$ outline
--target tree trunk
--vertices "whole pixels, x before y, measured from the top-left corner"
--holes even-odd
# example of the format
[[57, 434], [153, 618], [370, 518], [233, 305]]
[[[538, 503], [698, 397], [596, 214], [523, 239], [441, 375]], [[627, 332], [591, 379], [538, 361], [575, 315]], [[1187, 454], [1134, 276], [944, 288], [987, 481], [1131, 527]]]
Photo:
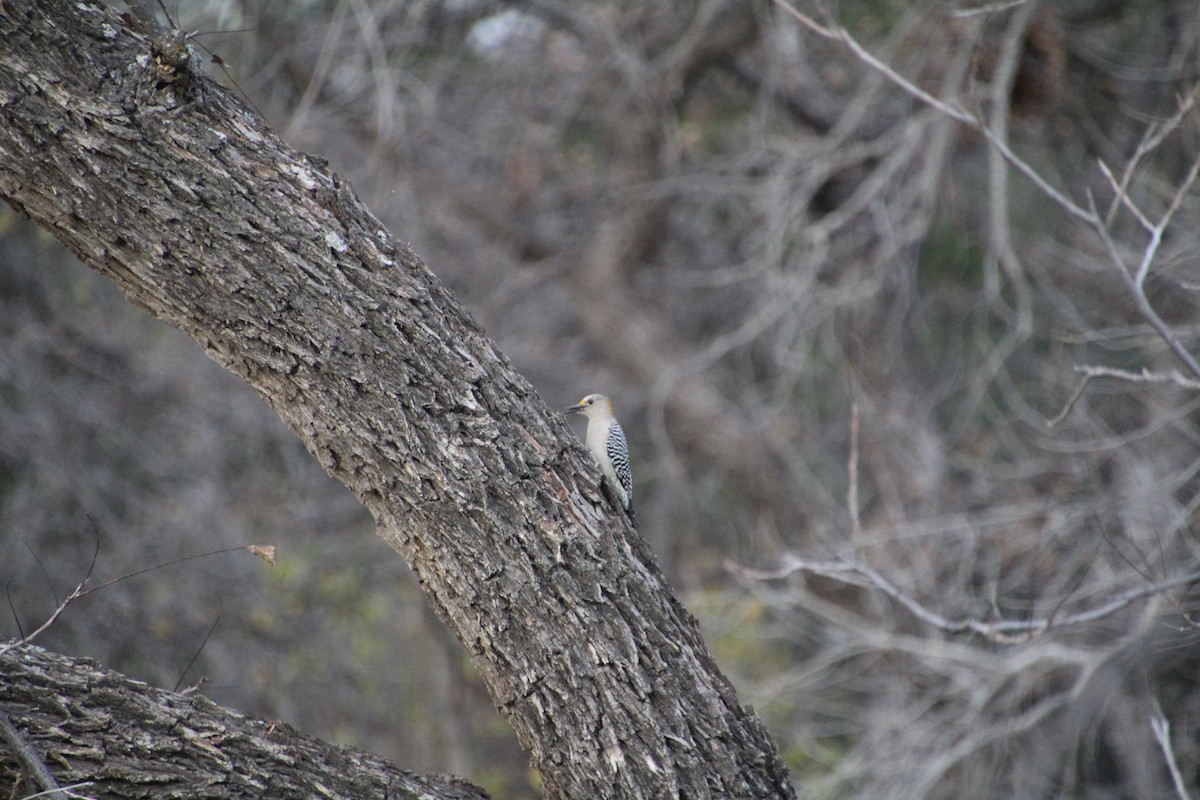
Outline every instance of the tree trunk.
[[324, 162], [291, 151], [239, 102], [203, 76], [178, 36], [144, 37], [102, 4], [53, 0], [4, 0], [0, 16], [0, 195], [58, 237], [87, 265], [114, 280], [132, 300], [197, 340], [211, 357], [249, 382], [298, 434], [328, 472], [348, 486], [374, 514], [379, 534], [409, 562], [441, 618], [456, 632], [554, 797], [789, 797], [793, 793], [774, 746], [753, 711], [743, 708], [707, 652], [692, 616], [674, 599], [640, 538], [599, 490], [596, 472], [574, 437], [407, 246], [397, 243]]
[[[377, 797], [449, 800], [479, 800], [488, 796], [482, 790], [447, 776], [421, 776], [401, 771], [370, 754], [305, 737], [285, 724], [264, 722], [216, 706], [204, 698], [162, 691], [124, 677], [85, 660], [75, 660], [31, 646], [18, 646], [0, 658], [0, 743], [0, 774], [27, 775], [48, 764], [60, 788], [82, 783], [75, 796], [114, 798], [289, 798], [312, 797], [356, 798]], [[15, 780], [10, 796], [25, 796], [46, 788], [27, 778], [26, 786]], [[5, 732], [6, 721], [18, 732], [16, 743]], [[17, 754], [23, 751], [35, 760], [33, 768]]]

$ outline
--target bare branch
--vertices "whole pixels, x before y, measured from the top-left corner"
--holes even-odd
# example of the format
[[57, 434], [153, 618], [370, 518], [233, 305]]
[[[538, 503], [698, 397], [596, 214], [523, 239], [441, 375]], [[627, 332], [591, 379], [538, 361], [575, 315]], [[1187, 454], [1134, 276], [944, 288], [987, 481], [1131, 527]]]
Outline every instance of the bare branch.
[[825, 27], [801, 12], [785, 0], [774, 0], [775, 4], [806, 27], [821, 37], [844, 43], [860, 61], [882, 74], [897, 87], [952, 119], [961, 123], [982, 134], [1003, 156], [1010, 164], [1024, 175], [1066, 212], [1089, 225], [1093, 225], [1100, 221], [1094, 211], [1090, 211], [1075, 203], [1053, 186], [1034, 168], [1021, 158], [976, 115], [957, 105], [948, 103], [925, 91], [867, 50], [845, 29], [839, 26]]
[[1184, 388], [1200, 390], [1200, 381], [1187, 378], [1178, 371], [1164, 372], [1153, 372], [1145, 368], [1139, 373], [1101, 366], [1083, 365], [1075, 367], [1075, 371], [1090, 377], [1110, 377], [1135, 382], [1162, 384], [1173, 384]]
[[848, 474], [847, 507], [852, 526], [852, 535], [856, 538], [861, 534], [861, 524], [858, 493], [859, 487], [859, 432], [860, 428], [858, 403], [854, 402], [851, 406], [849, 439], [850, 443], [847, 470]]
[[1173, 218], [1181, 203], [1183, 198], [1194, 183], [1200, 170], [1200, 156], [1193, 163], [1185, 179], [1179, 185], [1168, 207], [1158, 222], [1151, 231], [1151, 238], [1145, 249], [1134, 280], [1136, 287], [1141, 291], [1151, 265], [1156, 255], [1164, 233]]
[[67, 798], [78, 800], [93, 800], [93, 796], [78, 793], [74, 790], [95, 785], [95, 781], [81, 781], [53, 790], [42, 791], [23, 797], [22, 800], [34, 800], [38, 798], [59, 794]]
[[100, 534], [94, 520], [88, 515], [88, 520], [91, 525], [94, 535], [94, 548], [91, 560], [83, 578], [66, 598], [58, 604], [53, 613], [36, 629], [29, 634], [0, 647], [0, 658], [15, 646], [30, 642], [53, 625], [71, 603], [88, 592], [85, 588], [96, 566], [100, 547]]
[[0, 657], [4, 656], [9, 650], [18, 645], [31, 642], [54, 624], [70, 604], [85, 593], [84, 588], [87, 579], [85, 578], [56, 608], [48, 618], [35, 630], [21, 638], [8, 643], [0, 648]]
[[1053, 427], [1062, 422], [1069, 415], [1093, 378], [1108, 377], [1139, 383], [1162, 384], [1171, 384], [1187, 389], [1200, 390], [1200, 381], [1190, 379], [1177, 371], [1165, 372], [1153, 372], [1145, 368], [1139, 373], [1108, 367], [1088, 365], [1075, 366], [1075, 371], [1084, 376], [1057, 416], [1047, 422], [1047, 427]]
[[1104, 618], [1142, 599], [1180, 587], [1200, 582], [1200, 570], [1167, 580], [1142, 586], [1116, 594], [1104, 602], [1086, 610], [1060, 617], [1054, 613], [1043, 618], [1024, 620], [1005, 619], [988, 621], [965, 618], [952, 620], [926, 607], [872, 567], [856, 559], [840, 558], [822, 561], [808, 560], [789, 554], [783, 560], [783, 566], [773, 571], [756, 570], [726, 560], [726, 568], [740, 576], [757, 580], [781, 579], [798, 572], [817, 574], [852, 585], [867, 586], [879, 590], [926, 624], [951, 634], [972, 633], [999, 644], [1019, 644], [1040, 636], [1052, 627], [1057, 628], [1072, 627]]
[[243, 545], [214, 550], [182, 557], [139, 569], [112, 579], [100, 585], [82, 591], [79, 596], [84, 596], [103, 589], [120, 582], [143, 574], [197, 559], [245, 550], [262, 557], [255, 549], [262, 550], [261, 546], [248, 546]]
[[1027, 0], [1002, 0], [1002, 1], [974, 8], [958, 9], [951, 12], [952, 16], [958, 18], [968, 18], [981, 15], [990, 15], [1004, 11], [1028, 3], [1034, 5]]
[[[841, 42], [863, 63], [882, 74], [897, 87], [952, 119], [978, 131], [1015, 168], [1024, 175], [1061, 209], [1094, 229], [1101, 236], [1133, 293], [1140, 312], [1194, 375], [1200, 378], [1200, 363], [1186, 349], [1153, 308], [1142, 290], [1142, 286], [1165, 230], [1182, 200], [1200, 172], [1200, 158], [1192, 167], [1186, 179], [1180, 184], [1167, 210], [1152, 231], [1151, 241], [1145, 249], [1136, 276], [1130, 274], [1112, 242], [1105, 220], [1099, 213], [1090, 197], [1088, 208], [1079, 205], [1053, 186], [1033, 167], [1011, 150], [1005, 139], [976, 115], [955, 104], [948, 103], [925, 91], [867, 50], [846, 29], [839, 26], [823, 26], [791, 5], [787, 0], [774, 0], [775, 4], [810, 30], [822, 37]], [[1194, 91], [1181, 105], [1189, 107], [1195, 95]], [[1158, 142], [1157, 131], [1146, 142]], [[1180, 113], [1173, 120], [1183, 118]]]
[[[1160, 125], [1153, 125], [1148, 128], [1133, 155], [1128, 161], [1118, 184], [1114, 185], [1114, 197], [1105, 216], [1106, 227], [1113, 222], [1117, 209], [1128, 195], [1128, 189], [1137, 168], [1148, 154], [1159, 147], [1168, 134], [1175, 130], [1193, 107], [1200, 90], [1199, 83], [1180, 102], [1174, 114]], [[1101, 167], [1108, 178], [1107, 167], [1101, 161]]]
[[1058, 415], [1046, 423], [1048, 428], [1056, 426], [1068, 417], [1085, 391], [1093, 376], [1086, 375], [1066, 402]]
[[203, 638], [199, 646], [180, 675], [172, 691], [179, 692], [184, 679], [203, 651], [209, 639], [215, 630], [222, 617], [217, 616]]
[[1170, 725], [1156, 701], [1150, 719], [1150, 724], [1154, 737], [1162, 752], [1171, 775], [1175, 790], [1180, 800], [1192, 800], [1187, 790], [1170, 741]]
[[[1177, 207], [1178, 198], [1160, 222], [1163, 227], [1156, 226], [1144, 253], [1136, 277], [1128, 269], [1110, 232], [1097, 215], [1091, 224], [1104, 245], [1114, 265], [1132, 294], [1141, 314], [1194, 376], [1200, 379], [1200, 363], [1186, 348], [1149, 302], [1144, 290], [1144, 280], [1158, 247], [1166, 223]], [[1200, 168], [1200, 160], [1194, 165], [1185, 183], [1189, 185], [1194, 181]], [[1176, 198], [1183, 197], [1178, 192]]]
[[1106, 226], [1111, 225], [1115, 211], [1116, 206], [1124, 205], [1148, 233], [1153, 230], [1154, 226], [1128, 195], [1128, 182], [1129, 174], [1128, 167], [1121, 181], [1117, 180], [1106, 163], [1102, 159], [1098, 159], [1098, 165], [1101, 172], [1108, 181], [1114, 192], [1114, 200], [1109, 212], [1106, 216], [1105, 222]]
[[96, 537], [96, 547], [87, 571], [84, 577], [70, 594], [59, 604], [51, 615], [36, 629], [30, 633], [12, 641], [0, 648], [0, 658], [14, 647], [31, 642], [46, 630], [53, 626], [69, 605], [77, 599], [139, 575], [192, 560], [227, 553], [245, 550], [260, 556], [261, 546], [236, 546], [183, 557], [134, 571], [117, 577], [91, 588], [86, 588], [95, 567], [99, 551], [99, 534], [97, 530]]

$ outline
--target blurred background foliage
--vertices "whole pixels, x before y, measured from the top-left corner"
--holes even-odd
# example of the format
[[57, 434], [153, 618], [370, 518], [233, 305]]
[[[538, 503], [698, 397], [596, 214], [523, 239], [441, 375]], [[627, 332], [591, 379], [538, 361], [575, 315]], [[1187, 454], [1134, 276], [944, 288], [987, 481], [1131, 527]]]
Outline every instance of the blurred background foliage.
[[[1008, 644], [936, 630], [871, 588], [785, 569], [773, 580], [740, 569], [777, 570], [790, 557], [853, 557], [874, 567], [910, 597], [950, 618], [1043, 618], [1083, 610], [1116, 593], [1196, 569], [1200, 394], [1185, 381], [1093, 380], [1061, 420], [1087, 365], [1166, 374], [1184, 367], [1144, 318], [1101, 237], [997, 158], [982, 135], [917, 102], [839, 42], [820, 37], [769, 2], [489, 2], [485, 0], [189, 0], [168, 5], [222, 83], [243, 94], [294, 147], [330, 159], [395, 235], [411, 243], [554, 408], [597, 390], [612, 396], [632, 443], [641, 529], [705, 630], [719, 662], [772, 729], [805, 798], [1163, 797], [1174, 794], [1170, 763], [1196, 793], [1200, 703], [1193, 595], [1186, 587], [1091, 622]], [[459, 773], [504, 798], [536, 796], [536, 779], [458, 645], [433, 617], [403, 563], [374, 536], [368, 516], [246, 387], [205, 359], [198, 346], [134, 308], [36, 228], [0, 212], [0, 572], [13, 611], [0, 636], [34, 628], [85, 573], [99, 539], [93, 584], [184, 556], [254, 543], [280, 548], [274, 569], [241, 551], [192, 560], [136, 576], [81, 600], [39, 641], [167, 688], [195, 686], [216, 701], [379, 753], [410, 769]], [[844, 2], [800, 10], [843, 26], [874, 55], [925, 90], [982, 116], [1039, 175], [1077, 203], [1107, 211], [1115, 196], [1098, 163], [1118, 174], [1137, 156], [1127, 195], [1153, 219], [1165, 210], [1200, 149], [1194, 109], [1145, 154], [1138, 146], [1189, 99], [1198, 82], [1200, 15], [1194, 2]], [[1198, 193], [1187, 190], [1153, 262], [1145, 296], [1192, 354], [1199, 352]], [[1119, 256], [1136, 265], [1148, 243], [1135, 218], [1118, 206], [1108, 230]], [[1148, 722], [1160, 707], [1171, 729], [1161, 747]]]

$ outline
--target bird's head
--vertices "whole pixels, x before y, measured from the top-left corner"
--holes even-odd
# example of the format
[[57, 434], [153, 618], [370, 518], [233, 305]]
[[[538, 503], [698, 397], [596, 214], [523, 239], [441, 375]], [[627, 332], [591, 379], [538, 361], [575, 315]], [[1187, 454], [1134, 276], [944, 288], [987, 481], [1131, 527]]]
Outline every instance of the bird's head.
[[564, 413], [580, 413], [588, 417], [607, 415], [612, 416], [614, 412], [612, 404], [608, 397], [601, 394], [589, 394], [578, 403], [567, 408]]

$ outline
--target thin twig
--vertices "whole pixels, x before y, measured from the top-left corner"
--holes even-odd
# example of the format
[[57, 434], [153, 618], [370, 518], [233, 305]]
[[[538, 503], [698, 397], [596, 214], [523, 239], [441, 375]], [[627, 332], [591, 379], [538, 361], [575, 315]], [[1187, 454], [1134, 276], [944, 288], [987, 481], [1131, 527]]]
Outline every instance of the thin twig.
[[[1148, 232], [1152, 232], [1154, 226], [1128, 194], [1125, 177], [1120, 181], [1114, 176], [1104, 159], [1098, 159], [1098, 165], [1101, 172], [1108, 181], [1114, 192], [1113, 206], [1124, 205], [1129, 212], [1134, 216], [1142, 227]], [[1115, 211], [1111, 209], [1105, 220], [1106, 227], [1112, 224]]]
[[1108, 367], [1088, 365], [1079, 365], [1073, 369], [1084, 376], [1057, 416], [1047, 422], [1047, 427], [1053, 427], [1062, 422], [1069, 415], [1089, 384], [1094, 378], [1109, 377], [1132, 382], [1159, 384], [1171, 384], [1187, 389], [1200, 390], [1200, 380], [1190, 379], [1176, 370], [1169, 372], [1152, 372], [1145, 368], [1140, 372], [1134, 372]]
[[1134, 372], [1108, 367], [1088, 365], [1075, 366], [1075, 371], [1090, 377], [1110, 377], [1133, 382], [1165, 384], [1172, 384], [1184, 388], [1200, 390], [1200, 380], [1194, 380], [1187, 377], [1176, 370], [1168, 372], [1153, 372], [1145, 368], [1139, 372]]
[[46, 621], [27, 636], [23, 635], [0, 648], [0, 657], [16, 646], [29, 643], [54, 624], [70, 604], [75, 600], [123, 581], [148, 572], [201, 558], [244, 550], [254, 552], [263, 548], [256, 546], [236, 546], [183, 557], [151, 566], [128, 573], [91, 588], [85, 588], [95, 566], [99, 550], [99, 534], [97, 530], [96, 549], [84, 579], [76, 587], [58, 606]]
[[1157, 701], [1155, 701], [1153, 711], [1150, 717], [1150, 725], [1154, 736], [1162, 752], [1172, 778], [1175, 790], [1180, 800], [1191, 800], [1178, 765], [1170, 740], [1170, 726]]
[[61, 787], [59, 790], [43, 791], [22, 797], [21, 800], [33, 800], [44, 797], [61, 794], [72, 800], [95, 800], [91, 796], [78, 793], [74, 790], [95, 785], [95, 781], [84, 781]]
[[[1143, 254], [1142, 263], [1137, 274], [1140, 278], [1130, 273], [1109, 231], [1097, 216], [1091, 224], [1104, 245], [1115, 267], [1124, 280], [1134, 298], [1140, 313], [1194, 376], [1200, 379], [1200, 364], [1192, 354], [1187, 350], [1152, 306], [1144, 290], [1143, 282], [1161, 239], [1162, 230], [1156, 226], [1157, 233], [1153, 234]], [[1200, 169], [1200, 159], [1198, 159], [1187, 179], [1187, 185], [1194, 181]], [[1173, 215], [1176, 204], [1173, 200], [1172, 208], [1169, 213]], [[1094, 212], [1094, 200], [1090, 199]], [[1181, 199], [1181, 195], [1177, 194], [1177, 198]]]
[[1142, 289], [1151, 264], [1154, 259], [1166, 228], [1169, 226], [1180, 206], [1185, 195], [1191, 188], [1200, 173], [1200, 156], [1193, 163], [1185, 179], [1176, 187], [1176, 191], [1168, 207], [1151, 232], [1151, 239], [1144, 251], [1142, 260], [1135, 277], [1135, 282], [1138, 288]]
[[54, 624], [70, 604], [84, 594], [84, 588], [87, 580], [85, 577], [75, 588], [56, 608], [48, 618], [36, 629], [29, 634], [0, 647], [0, 657], [4, 656], [9, 650], [18, 645], [29, 643]]
[[87, 518], [92, 528], [94, 535], [94, 550], [88, 567], [83, 578], [66, 598], [58, 604], [56, 608], [43, 624], [28, 635], [22, 634], [20, 638], [7, 644], [0, 648], [0, 657], [17, 645], [28, 643], [52, 626], [72, 602], [89, 591], [84, 589], [96, 566], [100, 549], [100, 533], [93, 518], [88, 513]]
[[[6, 584], [6, 600], [11, 614], [17, 629], [19, 638], [24, 639], [24, 629], [14, 603], [11, 592], [11, 588], [12, 580], [10, 579]], [[1, 656], [4, 651], [0, 651]]]
[[1047, 427], [1053, 427], [1059, 424], [1067, 418], [1083, 394], [1086, 388], [1094, 376], [1086, 374], [1075, 390], [1066, 402], [1063, 408], [1057, 416], [1052, 419], [1047, 421]]
[[183, 563], [192, 560], [244, 550], [250, 550], [250, 546], [235, 546], [182, 557], [143, 568], [117, 577], [82, 592], [79, 596], [84, 596], [103, 589], [120, 582], [149, 572]]
[[172, 691], [177, 692], [179, 691], [184, 679], [202, 652], [208, 641], [221, 619], [220, 615], [218, 615], [204, 636], [202, 641], [185, 668], [180, 675]]
[[1128, 195], [1129, 186], [1143, 158], [1156, 149], [1169, 134], [1175, 130], [1193, 107], [1200, 92], [1200, 82], [1186, 96], [1181, 99], [1175, 112], [1172, 116], [1160, 124], [1149, 126], [1138, 146], [1126, 165], [1120, 181], [1114, 188], [1115, 192], [1114, 197], [1105, 216], [1105, 226], [1111, 225], [1115, 217], [1116, 211]]
[[848, 475], [847, 505], [852, 527], [852, 535], [856, 540], [861, 532], [861, 526], [859, 506], [859, 472], [858, 468], [859, 458], [859, 408], [857, 402], [852, 402], [850, 417], [849, 444], [850, 448], [847, 467]]
[[958, 9], [951, 12], [951, 16], [958, 18], [967, 18], [980, 15], [988, 15], [1004, 11], [1023, 4], [1031, 0], [1003, 0], [1002, 2], [998, 2], [987, 5], [974, 8], [970, 8]]

